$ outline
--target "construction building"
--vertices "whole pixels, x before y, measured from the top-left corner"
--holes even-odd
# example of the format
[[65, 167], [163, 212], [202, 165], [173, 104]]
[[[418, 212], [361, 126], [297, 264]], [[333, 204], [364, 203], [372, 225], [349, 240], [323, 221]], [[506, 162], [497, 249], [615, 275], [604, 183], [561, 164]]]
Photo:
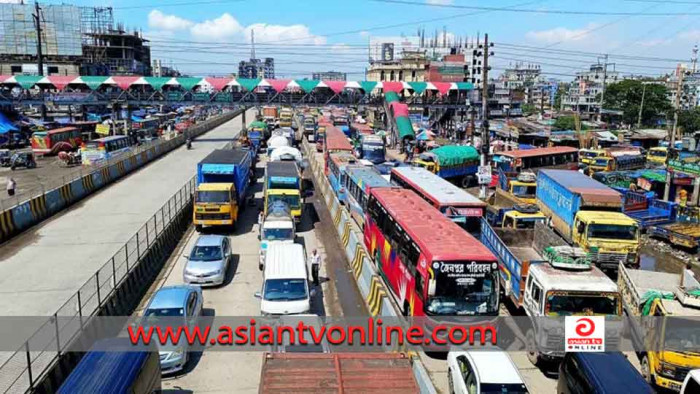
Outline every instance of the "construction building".
[[312, 80], [316, 80], [337, 81], [347, 81], [347, 74], [342, 72], [334, 71], [328, 71], [326, 72], [316, 72], [312, 73]]

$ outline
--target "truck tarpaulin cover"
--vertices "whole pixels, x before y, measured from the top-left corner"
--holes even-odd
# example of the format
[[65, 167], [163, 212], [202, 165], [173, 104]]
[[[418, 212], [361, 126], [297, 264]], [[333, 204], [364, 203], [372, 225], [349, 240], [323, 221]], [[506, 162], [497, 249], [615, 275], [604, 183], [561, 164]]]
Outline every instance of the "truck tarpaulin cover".
[[396, 118], [396, 122], [400, 139], [408, 138], [409, 139], [413, 139], [415, 135], [412, 125], [408, 117], [403, 116], [403, 117]]
[[584, 205], [610, 206], [617, 207], [622, 205], [622, 195], [613, 189], [599, 182], [576, 171], [564, 170], [542, 170], [541, 172], [563, 187], [581, 196]]
[[474, 147], [468, 146], [449, 145], [447, 146], [439, 147], [429, 152], [437, 156], [439, 166], [452, 166], [461, 164], [465, 162], [479, 159], [479, 153]]

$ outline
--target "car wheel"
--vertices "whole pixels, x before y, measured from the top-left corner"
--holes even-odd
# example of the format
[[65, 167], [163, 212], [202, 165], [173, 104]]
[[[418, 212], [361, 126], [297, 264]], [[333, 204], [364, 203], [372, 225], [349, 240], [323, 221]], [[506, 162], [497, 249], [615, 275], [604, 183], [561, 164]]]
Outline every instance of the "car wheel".
[[641, 365], [641, 373], [645, 380], [648, 384], [653, 385], [655, 384], [654, 379], [651, 373], [651, 370], [648, 357], [647, 355], [643, 355], [640, 363]]
[[541, 359], [539, 353], [537, 349], [537, 345], [535, 335], [533, 330], [528, 330], [526, 337], [526, 348], [528, 360], [535, 366], [539, 366]]
[[448, 389], [450, 394], [455, 394], [454, 385], [451, 369], [448, 369]]

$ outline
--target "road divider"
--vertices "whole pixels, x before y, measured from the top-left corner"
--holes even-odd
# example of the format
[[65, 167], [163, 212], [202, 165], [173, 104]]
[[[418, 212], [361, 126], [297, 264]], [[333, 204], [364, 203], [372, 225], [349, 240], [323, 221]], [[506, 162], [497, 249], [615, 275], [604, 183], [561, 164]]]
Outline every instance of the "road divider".
[[[323, 163], [316, 158], [315, 149], [310, 146], [307, 140], [303, 139], [302, 147], [309, 161], [316, 187], [316, 191], [321, 193], [328, 209], [338, 236], [343, 246], [359, 290], [372, 316], [386, 316], [397, 317], [403, 321], [403, 317], [398, 308], [392, 301], [376, 266], [364, 246], [363, 234], [354, 229], [350, 221], [353, 220], [348, 212], [342, 206], [333, 192], [329, 182], [325, 176]], [[434, 386], [419, 357], [412, 355], [413, 371], [422, 393], [436, 393]], [[390, 348], [389, 350], [405, 352], [406, 348]]]
[[189, 128], [181, 135], [173, 139], [157, 141], [150, 146], [139, 148], [134, 153], [114, 160], [93, 168], [86, 168], [89, 172], [81, 174], [76, 178], [45, 192], [21, 202], [0, 212], [0, 243], [5, 241], [78, 201], [90, 194], [167, 153], [185, 143], [186, 137], [196, 137], [238, 116], [244, 110], [235, 110], [216, 117]]

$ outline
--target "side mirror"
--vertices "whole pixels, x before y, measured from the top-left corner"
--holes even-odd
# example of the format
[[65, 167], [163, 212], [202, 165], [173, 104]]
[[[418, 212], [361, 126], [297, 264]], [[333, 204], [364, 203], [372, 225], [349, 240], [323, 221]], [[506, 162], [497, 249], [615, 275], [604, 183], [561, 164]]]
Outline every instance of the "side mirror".
[[186, 254], [184, 254], [181, 256], [187, 260], [189, 260], [189, 256]]
[[310, 293], [310, 297], [315, 297], [317, 293], [317, 291], [314, 287], [314, 289], [311, 289]]
[[260, 298], [258, 299], [262, 298], [261, 292], [259, 291], [258, 291], [254, 293], [254, 297], [256, 298]]

